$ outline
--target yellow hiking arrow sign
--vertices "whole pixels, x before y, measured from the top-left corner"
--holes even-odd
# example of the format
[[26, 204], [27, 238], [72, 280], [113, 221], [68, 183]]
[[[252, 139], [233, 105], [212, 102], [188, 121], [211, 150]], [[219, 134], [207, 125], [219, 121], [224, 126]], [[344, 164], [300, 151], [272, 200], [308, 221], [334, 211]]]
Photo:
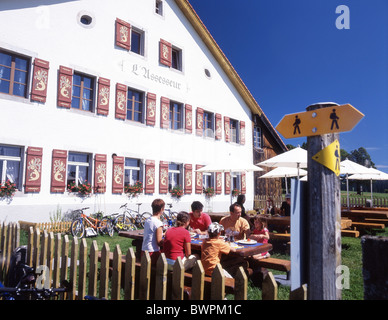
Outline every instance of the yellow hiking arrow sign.
[[311, 111], [297, 113], [285, 115], [276, 127], [276, 128], [282, 135], [285, 139], [319, 135], [338, 132], [343, 132], [352, 130], [357, 123], [365, 116], [362, 113], [349, 104], [337, 105], [330, 107], [322, 108]]
[[335, 141], [320, 151], [312, 157], [312, 159], [323, 165], [332, 171], [338, 176], [339, 176], [340, 172], [340, 145], [338, 140], [335, 140]]

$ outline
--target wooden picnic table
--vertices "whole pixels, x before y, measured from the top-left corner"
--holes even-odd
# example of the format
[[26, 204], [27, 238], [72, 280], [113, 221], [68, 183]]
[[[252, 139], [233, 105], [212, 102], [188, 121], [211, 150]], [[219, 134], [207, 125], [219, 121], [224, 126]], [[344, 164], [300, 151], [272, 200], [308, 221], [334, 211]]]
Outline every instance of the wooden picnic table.
[[344, 217], [352, 218], [367, 219], [365, 218], [374, 219], [388, 219], [388, 211], [384, 212], [384, 211], [364, 210], [348, 210], [346, 209], [341, 211], [341, 216]]
[[[251, 244], [244, 245], [238, 244], [238, 247], [236, 248], [236, 252], [230, 252], [229, 255], [234, 256], [244, 257], [248, 257], [257, 254], [263, 253], [272, 250], [272, 245], [268, 243], [266, 244], [257, 243], [250, 245]], [[140, 256], [143, 239], [143, 230], [136, 230], [132, 231], [120, 231], [118, 236], [134, 239], [133, 245], [136, 247], [136, 256]], [[192, 251], [200, 252], [201, 250], [202, 240], [197, 238], [192, 238], [191, 247]]]

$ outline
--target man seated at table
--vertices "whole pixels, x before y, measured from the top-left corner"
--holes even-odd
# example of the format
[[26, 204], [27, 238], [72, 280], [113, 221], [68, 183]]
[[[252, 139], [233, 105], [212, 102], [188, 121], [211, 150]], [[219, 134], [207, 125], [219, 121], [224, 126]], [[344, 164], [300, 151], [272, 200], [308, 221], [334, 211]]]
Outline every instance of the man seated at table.
[[190, 224], [189, 224], [192, 231], [198, 234], [202, 235], [206, 235], [209, 226], [212, 222], [210, 216], [206, 213], [202, 213], [203, 207], [204, 207], [202, 203], [198, 201], [194, 201], [191, 205], [192, 212], [190, 214], [189, 212], [190, 218]]
[[291, 196], [290, 194], [286, 194], [285, 199], [284, 203], [283, 201], [280, 210], [281, 215], [286, 216], [290, 216], [290, 210]]
[[[232, 235], [235, 240], [243, 240], [247, 238], [250, 234], [250, 226], [247, 220], [241, 217], [241, 213], [242, 209], [240, 204], [234, 203], [229, 207], [230, 216], [224, 217], [220, 220], [220, 224], [224, 227], [225, 233], [226, 236]], [[247, 260], [241, 257], [232, 256], [224, 255], [221, 259], [221, 263], [222, 267], [230, 273], [234, 277], [240, 266], [248, 273], [248, 264]]]
[[250, 226], [247, 220], [241, 217], [242, 208], [240, 204], [235, 203], [230, 206], [229, 210], [230, 212], [230, 216], [224, 217], [220, 220], [220, 224], [223, 225], [226, 235], [231, 234], [235, 240], [242, 240], [248, 238], [250, 231]]

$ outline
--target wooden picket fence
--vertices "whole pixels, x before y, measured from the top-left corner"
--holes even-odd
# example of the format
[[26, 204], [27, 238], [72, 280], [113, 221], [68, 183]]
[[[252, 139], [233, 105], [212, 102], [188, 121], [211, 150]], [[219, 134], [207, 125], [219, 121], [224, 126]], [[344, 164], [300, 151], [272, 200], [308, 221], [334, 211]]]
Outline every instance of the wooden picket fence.
[[[370, 197], [349, 197], [349, 206], [352, 207], [367, 207], [368, 204], [369, 206], [370, 199], [371, 201]], [[382, 207], [387, 208], [388, 206], [388, 197], [373, 197], [373, 207]], [[341, 205], [343, 206], [347, 206], [347, 196], [342, 194], [341, 199]]]
[[24, 221], [19, 221], [20, 228], [28, 231], [29, 227], [38, 228], [41, 232], [45, 231], [49, 233], [51, 232], [56, 233], [65, 233], [69, 231], [71, 226], [72, 221], [56, 222], [52, 222], [36, 223]]
[[[147, 251], [142, 257], [140, 264], [136, 262], [135, 254], [133, 248], [129, 248], [126, 254], [126, 264], [121, 263], [123, 257], [119, 244], [115, 247], [113, 253], [105, 242], [100, 252], [95, 239], [88, 250], [86, 239], [74, 239], [70, 242], [68, 236], [40, 230], [31, 226], [29, 229], [27, 251], [27, 264], [43, 272], [37, 278], [37, 282], [45, 287], [59, 287], [63, 280], [69, 281], [71, 285], [70, 292], [61, 295], [60, 299], [73, 300], [83, 300], [85, 295], [116, 300], [152, 299], [161, 300], [170, 299], [183, 300], [188, 289], [184, 285], [185, 271], [180, 257], [175, 263], [173, 272], [167, 270], [167, 263], [163, 253], [159, 259], [156, 268], [152, 272], [150, 256]], [[1, 250], [0, 255], [0, 281], [6, 284], [11, 255], [14, 249], [18, 247], [20, 242], [20, 225], [17, 223], [3, 224], [0, 227]], [[202, 265], [199, 260], [192, 272], [192, 284], [190, 290], [190, 299], [201, 300], [205, 297], [204, 273]], [[221, 300], [225, 299], [225, 279], [220, 263], [212, 274], [210, 299]], [[246, 300], [248, 280], [244, 271], [241, 267], [235, 279], [234, 293], [235, 299]], [[270, 271], [262, 283], [263, 299], [277, 300], [277, 284]], [[167, 282], [168, 277], [173, 280]], [[168, 292], [172, 296], [167, 296]]]

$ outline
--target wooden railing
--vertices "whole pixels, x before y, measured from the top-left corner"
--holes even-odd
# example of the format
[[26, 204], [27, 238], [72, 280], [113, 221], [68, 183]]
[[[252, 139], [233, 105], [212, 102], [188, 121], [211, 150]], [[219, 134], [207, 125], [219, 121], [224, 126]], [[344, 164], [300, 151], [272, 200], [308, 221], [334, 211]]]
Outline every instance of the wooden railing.
[[[173, 272], [167, 271], [167, 263], [163, 253], [156, 267], [151, 272], [151, 264], [148, 252], [142, 257], [140, 268], [136, 261], [133, 248], [129, 248], [125, 257], [125, 264], [121, 263], [123, 257], [120, 246], [116, 245], [113, 251], [113, 259], [108, 243], [104, 243], [100, 253], [97, 242], [93, 241], [89, 249], [86, 240], [74, 238], [71, 242], [68, 236], [40, 230], [31, 226], [28, 231], [27, 264], [40, 271], [36, 282], [45, 287], [59, 287], [62, 280], [70, 281], [71, 291], [60, 297], [61, 299], [74, 300], [83, 300], [86, 295], [115, 300], [152, 299], [160, 300], [169, 299], [183, 299], [187, 289], [184, 285], [185, 271], [180, 257], [175, 263]], [[1, 250], [0, 255], [0, 281], [6, 284], [9, 270], [11, 255], [14, 249], [18, 247], [20, 242], [20, 225], [16, 223], [7, 224], [3, 223], [0, 227]], [[201, 262], [199, 260], [192, 272], [192, 285], [190, 289], [190, 299], [202, 300], [205, 295], [204, 274]], [[211, 299], [223, 300], [225, 296], [225, 279], [220, 263], [213, 273], [211, 280]], [[241, 267], [235, 279], [234, 292], [235, 299], [246, 300], [248, 279]], [[271, 271], [263, 283], [263, 299], [277, 300], [277, 284], [273, 277]], [[166, 281], [169, 275], [173, 281]], [[171, 296], [167, 296], [167, 292], [171, 292]], [[168, 282], [171, 287], [167, 288]]]
[[[349, 197], [349, 206], [352, 207], [365, 207], [369, 205], [371, 200], [370, 197]], [[373, 197], [373, 207], [383, 207], [387, 208], [388, 206], [388, 197]], [[347, 206], [347, 196], [342, 194], [341, 199], [341, 205], [343, 206]]]

